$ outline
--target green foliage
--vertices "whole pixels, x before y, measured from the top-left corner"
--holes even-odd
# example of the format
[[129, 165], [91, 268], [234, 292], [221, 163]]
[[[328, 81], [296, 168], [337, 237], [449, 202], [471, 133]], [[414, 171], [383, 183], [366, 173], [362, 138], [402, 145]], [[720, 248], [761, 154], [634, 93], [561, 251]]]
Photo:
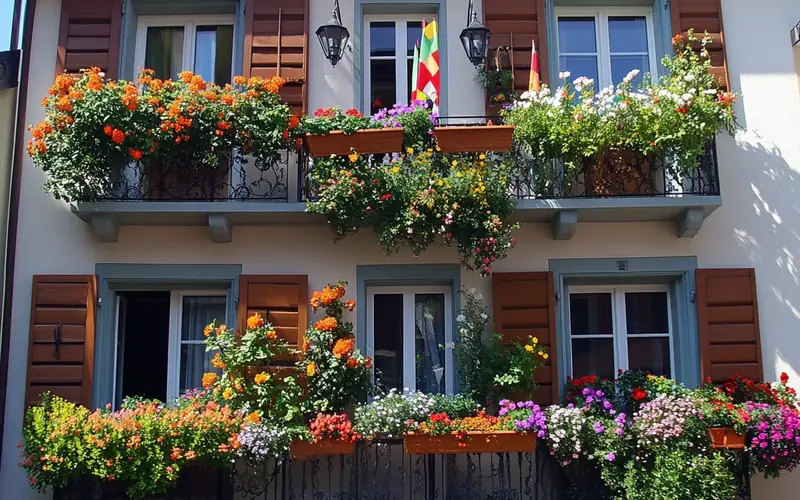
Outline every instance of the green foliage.
[[452, 396], [437, 394], [432, 396], [434, 403], [431, 413], [444, 413], [453, 419], [459, 419], [472, 416], [482, 409], [482, 406], [470, 397], [463, 394], [459, 394]]
[[734, 497], [735, 483], [730, 464], [725, 455], [720, 453], [700, 454], [684, 448], [666, 448], [646, 461], [633, 460], [627, 463], [624, 480], [624, 498], [628, 500], [646, 500], [659, 499], [682, 500], [729, 500]]
[[455, 355], [456, 365], [461, 389], [463, 393], [471, 396], [477, 400], [486, 402], [491, 388], [491, 381], [492, 375], [487, 364], [485, 338], [490, 320], [487, 307], [483, 301], [483, 296], [474, 289], [460, 291], [462, 298], [462, 309], [457, 317], [457, 338]]
[[359, 130], [368, 129], [381, 128], [381, 124], [372, 120], [370, 116], [365, 116], [355, 109], [350, 109], [345, 112], [339, 107], [327, 108], [317, 110], [313, 116], [304, 116], [301, 120], [300, 126], [297, 131], [302, 134], [321, 135], [327, 134], [333, 131], [341, 131], [345, 134], [352, 134]]

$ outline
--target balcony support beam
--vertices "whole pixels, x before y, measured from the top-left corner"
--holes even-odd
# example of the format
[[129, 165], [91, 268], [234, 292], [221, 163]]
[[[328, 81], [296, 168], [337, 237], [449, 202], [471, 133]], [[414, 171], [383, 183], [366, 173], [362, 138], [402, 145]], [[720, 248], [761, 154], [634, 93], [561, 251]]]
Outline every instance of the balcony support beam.
[[230, 243], [232, 240], [232, 224], [231, 224], [227, 214], [208, 214], [208, 224], [212, 240], [216, 243]]
[[702, 226], [705, 217], [704, 214], [704, 209], [699, 207], [688, 207], [679, 216], [676, 222], [677, 228], [677, 234], [679, 238], [692, 238], [698, 233]]
[[577, 226], [578, 214], [576, 210], [560, 210], [554, 215], [552, 223], [553, 237], [554, 240], [570, 240], [574, 234]]
[[119, 225], [112, 214], [105, 213], [107, 214], [93, 214], [91, 217], [91, 227], [94, 234], [97, 239], [102, 242], [113, 243], [118, 241]]

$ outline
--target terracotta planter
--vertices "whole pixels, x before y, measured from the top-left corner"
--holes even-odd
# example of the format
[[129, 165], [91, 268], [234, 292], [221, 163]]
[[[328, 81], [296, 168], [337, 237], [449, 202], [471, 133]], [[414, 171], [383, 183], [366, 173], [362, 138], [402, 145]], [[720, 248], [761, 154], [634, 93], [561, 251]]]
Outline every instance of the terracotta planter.
[[533, 452], [536, 447], [536, 434], [524, 434], [511, 431], [479, 432], [469, 431], [467, 442], [461, 442], [455, 434], [436, 436], [426, 434], [408, 433], [404, 436], [404, 444], [407, 454], [432, 454], [499, 453]]
[[213, 168], [191, 165], [151, 165], [147, 167], [147, 198], [151, 200], [190, 201], [208, 201], [224, 199], [228, 197], [230, 168], [227, 160], [223, 160], [218, 167]]
[[500, 151], [509, 151], [511, 147], [514, 128], [512, 125], [488, 125], [486, 126], [462, 126], [436, 127], [434, 131], [438, 145], [442, 152], [449, 153], [458, 153]]
[[733, 428], [709, 428], [708, 432], [712, 442], [712, 449], [724, 449], [741, 450], [745, 448], [745, 435], [737, 434]]
[[342, 156], [349, 155], [354, 151], [360, 154], [374, 154], [400, 152], [402, 148], [403, 135], [404, 131], [402, 128], [386, 128], [382, 129], [369, 129], [361, 130], [349, 135], [340, 131], [336, 131], [323, 135], [316, 135], [306, 134], [306, 141], [311, 156], [322, 157], [333, 155]]
[[312, 457], [320, 456], [339, 455], [353, 455], [355, 450], [355, 443], [351, 442], [345, 442], [326, 438], [314, 443], [302, 440], [297, 440], [292, 443], [290, 450], [293, 459], [298, 460], [306, 460]]
[[655, 160], [653, 156], [627, 151], [613, 150], [600, 154], [593, 158], [584, 159], [583, 170], [586, 196], [601, 196], [645, 194], [651, 194], [656, 191], [654, 181]]

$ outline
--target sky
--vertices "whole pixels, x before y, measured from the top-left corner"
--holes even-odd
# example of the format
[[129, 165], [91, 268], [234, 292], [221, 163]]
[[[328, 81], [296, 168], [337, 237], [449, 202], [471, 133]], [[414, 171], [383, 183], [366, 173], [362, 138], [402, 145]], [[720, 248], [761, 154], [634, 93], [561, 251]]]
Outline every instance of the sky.
[[12, 11], [13, 11], [13, 0], [0, 0], [0, 51], [4, 51], [9, 49], [10, 39]]

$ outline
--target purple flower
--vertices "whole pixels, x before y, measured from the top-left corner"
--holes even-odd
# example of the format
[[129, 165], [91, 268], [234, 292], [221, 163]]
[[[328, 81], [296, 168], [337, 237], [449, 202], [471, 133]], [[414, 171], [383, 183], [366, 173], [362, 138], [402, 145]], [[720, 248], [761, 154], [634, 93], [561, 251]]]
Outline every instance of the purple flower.
[[616, 455], [612, 452], [606, 455], [607, 460], [611, 462], [614, 462], [616, 458]]

